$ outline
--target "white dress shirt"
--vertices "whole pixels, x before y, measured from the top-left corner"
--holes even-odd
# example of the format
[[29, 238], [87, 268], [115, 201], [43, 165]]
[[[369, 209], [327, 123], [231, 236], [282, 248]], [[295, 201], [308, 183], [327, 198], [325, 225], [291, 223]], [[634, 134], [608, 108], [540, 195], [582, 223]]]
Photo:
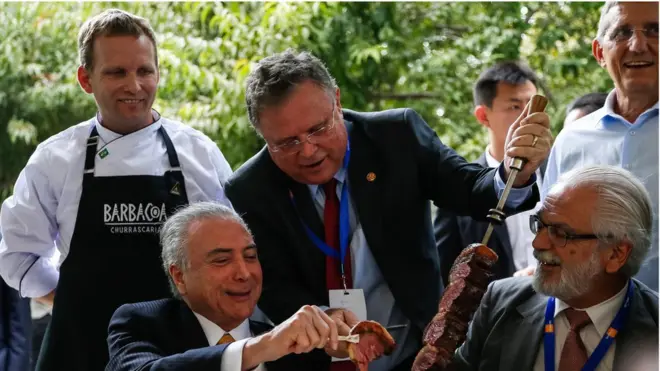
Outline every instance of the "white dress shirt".
[[[536, 264], [536, 260], [533, 256], [532, 242], [535, 236], [531, 231], [529, 227], [529, 216], [536, 212], [540, 204], [538, 202], [536, 206], [533, 210], [524, 211], [506, 218], [505, 222], [512, 250], [512, 257], [516, 270], [520, 270]], [[488, 167], [499, 167], [500, 163], [489, 152], [488, 146], [485, 153], [486, 160]], [[538, 189], [542, 189], [540, 172], [537, 168], [536, 175], [536, 181]]]
[[[242, 367], [242, 352], [247, 340], [253, 336], [249, 326], [249, 320], [245, 319], [240, 325], [229, 332], [229, 333], [235, 341], [227, 346], [224, 351], [222, 356], [221, 367], [221, 371], [240, 371]], [[227, 332], [217, 325], [198, 313], [192, 312], [198, 320], [208, 341], [210, 346], [215, 346], [218, 342]], [[262, 363], [252, 371], [266, 371], [266, 368]]]
[[38, 145], [16, 182], [13, 195], [5, 200], [0, 211], [0, 227], [3, 238], [0, 242], [0, 274], [10, 287], [21, 290], [20, 294], [25, 297], [38, 297], [48, 294], [56, 287], [59, 276], [59, 265], [66, 259], [74, 230], [82, 188], [83, 171], [86, 151], [86, 142], [95, 124], [100, 138], [97, 149], [106, 148], [108, 153], [104, 158], [95, 156], [95, 176], [163, 175], [170, 167], [164, 143], [158, 130], [162, 125], [170, 136], [178, 156], [185, 181], [188, 202], [216, 200], [231, 205], [224, 193], [224, 184], [233, 172], [215, 143], [202, 133], [188, 126], [161, 117], [158, 121], [138, 131], [122, 136], [103, 127], [94, 118], [67, 129], [51, 137]]
[[[588, 357], [593, 352], [600, 342], [623, 303], [628, 286], [628, 283], [624, 288], [614, 296], [609, 299], [594, 306], [585, 309], [590, 318], [592, 323], [584, 327], [580, 332], [580, 336], [585, 346]], [[554, 323], [555, 335], [555, 370], [558, 370], [562, 349], [570, 328], [569, 322], [563, 311], [571, 306], [556, 298], [555, 305]], [[616, 337], [614, 341], [609, 347], [604, 357], [598, 365], [595, 371], [611, 371], [613, 366], [616, 343]], [[544, 356], [543, 341], [540, 348], [534, 367], [534, 371], [544, 371]]]

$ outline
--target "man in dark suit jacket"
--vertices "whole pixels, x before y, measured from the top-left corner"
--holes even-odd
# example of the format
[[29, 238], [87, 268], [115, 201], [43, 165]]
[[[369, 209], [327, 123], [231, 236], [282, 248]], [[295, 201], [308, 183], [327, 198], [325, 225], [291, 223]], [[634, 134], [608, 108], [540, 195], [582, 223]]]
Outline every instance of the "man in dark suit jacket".
[[30, 369], [31, 361], [31, 315], [30, 302], [29, 298], [22, 298], [18, 292], [9, 286], [0, 277], [0, 371], [22, 371]]
[[[421, 345], [422, 330], [436, 312], [442, 288], [438, 258], [432, 231], [429, 201], [458, 213], [483, 219], [497, 203], [497, 189], [502, 189], [508, 172], [507, 168], [489, 169], [469, 163], [441, 143], [435, 132], [411, 109], [402, 109], [373, 113], [361, 113], [341, 109], [339, 90], [321, 61], [309, 54], [287, 51], [262, 60], [248, 78], [246, 100], [251, 123], [267, 143], [266, 147], [241, 167], [228, 182], [226, 191], [233, 205], [244, 217], [256, 237], [266, 282], [259, 307], [276, 323], [282, 322], [301, 305], [312, 304], [328, 307], [328, 312], [338, 323], [340, 334], [354, 323], [345, 319], [347, 313], [366, 307], [366, 317], [387, 326], [405, 324], [407, 328], [391, 333], [398, 344], [394, 354], [370, 364], [370, 370], [410, 369], [415, 354]], [[539, 112], [515, 123], [519, 129], [511, 136], [510, 154], [530, 159], [517, 179], [506, 210], [511, 213], [533, 207], [538, 200], [533, 173], [546, 156], [551, 142], [547, 115]], [[329, 294], [343, 288], [343, 279], [347, 288], [355, 290], [352, 303], [330, 302]], [[330, 360], [323, 354], [311, 354], [321, 371], [328, 369]], [[343, 260], [337, 258], [339, 247], [348, 245]], [[341, 199], [348, 210], [341, 217]], [[331, 365], [332, 371], [340, 369], [341, 361]]]
[[[548, 297], [538, 293], [532, 287], [532, 277], [515, 277], [494, 282], [487, 292], [471, 326], [468, 339], [456, 355], [455, 362], [458, 370], [506, 370], [535, 371], [539, 352], [543, 346], [543, 323]], [[617, 335], [613, 366], [613, 371], [643, 371], [658, 370], [657, 360], [658, 340], [658, 294], [633, 278], [633, 293], [629, 317], [624, 329]], [[643, 368], [639, 361], [654, 361]]]
[[[489, 141], [484, 153], [475, 163], [484, 167], [498, 167], [505, 155], [505, 143], [509, 129], [523, 110], [528, 101], [537, 93], [538, 77], [527, 65], [519, 61], [505, 61], [488, 68], [479, 77], [473, 88], [474, 105], [474, 117], [487, 129]], [[528, 227], [528, 218], [533, 209], [506, 218], [505, 223], [495, 227], [488, 244], [498, 255], [499, 259], [493, 270], [496, 279], [510, 277], [517, 271], [522, 270], [534, 263], [531, 250], [532, 235]], [[455, 260], [465, 246], [482, 240], [488, 227], [489, 222], [477, 220], [469, 216], [461, 216], [445, 209], [438, 209], [434, 222], [434, 229], [440, 260], [443, 283], [447, 286], [449, 272]], [[537, 172], [537, 185], [540, 189], [545, 167], [543, 163]]]
[[305, 306], [283, 323], [275, 327], [248, 319], [254, 310], [261, 291], [261, 271], [253, 239], [246, 225], [236, 212], [220, 204], [209, 202], [203, 202], [190, 205], [171, 216], [162, 228], [161, 235], [163, 266], [167, 271], [175, 298], [124, 305], [117, 309], [110, 322], [108, 340], [110, 359], [106, 371], [156, 370], [236, 371], [245, 370], [266, 371], [310, 369], [300, 358], [286, 356], [292, 353], [304, 353], [316, 348], [338, 349], [337, 326], [321, 309], [311, 306]]
[[[563, 371], [581, 370], [588, 359], [598, 365], [598, 370], [633, 371], [658, 370], [658, 294], [631, 277], [635, 275], [649, 250], [652, 236], [653, 216], [650, 197], [639, 180], [626, 170], [610, 166], [595, 166], [579, 169], [567, 174], [552, 188], [532, 226], [537, 235], [534, 241], [535, 255], [539, 261], [534, 277], [518, 277], [497, 281], [491, 284], [470, 326], [467, 339], [455, 354], [454, 362], [458, 370], [544, 370], [545, 362], [553, 362]], [[601, 358], [595, 350], [607, 333], [615, 339]], [[543, 360], [548, 351], [554, 351], [555, 357]], [[614, 320], [621, 311], [622, 321]], [[549, 347], [543, 344], [547, 336]]]
[[31, 341], [31, 327], [30, 304], [29, 298], [22, 298], [18, 292], [9, 286], [0, 278], [0, 371], [26, 371], [30, 369]]

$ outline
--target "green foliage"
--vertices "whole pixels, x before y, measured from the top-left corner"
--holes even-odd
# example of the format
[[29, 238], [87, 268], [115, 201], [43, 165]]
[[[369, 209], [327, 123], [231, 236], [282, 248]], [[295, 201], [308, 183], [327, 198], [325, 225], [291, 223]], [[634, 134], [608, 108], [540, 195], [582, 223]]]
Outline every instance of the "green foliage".
[[76, 83], [78, 29], [87, 17], [111, 7], [121, 8], [149, 19], [157, 33], [161, 74], [160, 86], [155, 108], [165, 116], [175, 118], [202, 130], [215, 140], [233, 167], [238, 167], [264, 144], [248, 123], [244, 101], [244, 81], [255, 62], [264, 57], [291, 47], [312, 52], [326, 62], [342, 91], [342, 106], [357, 110], [379, 110], [406, 106], [416, 109], [447, 143], [469, 159], [474, 159], [484, 148], [486, 133], [472, 116], [472, 85], [481, 71], [496, 61], [520, 58], [527, 60], [543, 79], [553, 100], [548, 110], [556, 130], [563, 120], [565, 105], [576, 96], [593, 91], [609, 91], [612, 86], [610, 79], [591, 57], [591, 40], [596, 30], [601, 3], [430, 3], [412, 2], [390, 3], [256, 3], [160, 3], [0, 3], [0, 201], [8, 195], [15, 180], [36, 145], [53, 134], [92, 116], [96, 110], [93, 98], [82, 91]]

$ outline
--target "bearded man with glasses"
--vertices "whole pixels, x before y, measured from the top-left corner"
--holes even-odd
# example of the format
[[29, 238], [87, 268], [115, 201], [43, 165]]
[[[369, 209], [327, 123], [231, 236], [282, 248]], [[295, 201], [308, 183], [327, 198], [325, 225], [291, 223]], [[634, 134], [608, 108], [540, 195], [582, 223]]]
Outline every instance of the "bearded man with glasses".
[[[374, 320], [385, 326], [404, 325], [391, 333], [397, 345], [392, 355], [380, 357], [369, 365], [369, 371], [410, 370], [415, 356], [421, 347], [422, 331], [436, 313], [442, 289], [439, 260], [431, 223], [430, 202], [455, 213], [484, 220], [490, 208], [495, 206], [509, 172], [506, 166], [490, 169], [469, 163], [441, 142], [434, 131], [412, 109], [398, 109], [380, 112], [361, 113], [342, 108], [339, 89], [322, 62], [310, 54], [287, 51], [261, 60], [247, 79], [246, 100], [250, 122], [268, 145], [237, 171], [227, 184], [227, 193], [234, 207], [243, 217], [254, 234], [264, 274], [264, 289], [258, 305], [273, 322], [279, 323], [287, 319], [303, 304], [322, 306], [338, 326], [339, 335], [345, 335], [358, 320]], [[533, 208], [536, 202], [535, 171], [547, 156], [552, 138], [548, 128], [549, 120], [545, 112], [528, 115], [524, 112], [508, 132], [506, 165], [516, 155], [529, 160], [517, 178], [505, 212], [510, 214]], [[344, 361], [333, 361], [320, 350], [299, 357], [299, 362], [291, 370], [355, 370], [355, 366]], [[325, 350], [337, 360], [346, 356], [346, 342], [335, 352]]]
[[533, 277], [515, 277], [493, 282], [489, 287], [471, 323], [467, 338], [454, 357], [456, 370], [595, 371], [615, 370], [636, 371], [658, 370], [658, 294], [634, 278], [650, 248], [654, 225], [651, 199], [643, 184], [626, 170], [611, 165], [597, 165], [576, 169], [563, 175], [550, 190], [537, 215], [530, 216], [530, 229], [536, 236], [533, 242], [534, 254], [539, 263]]

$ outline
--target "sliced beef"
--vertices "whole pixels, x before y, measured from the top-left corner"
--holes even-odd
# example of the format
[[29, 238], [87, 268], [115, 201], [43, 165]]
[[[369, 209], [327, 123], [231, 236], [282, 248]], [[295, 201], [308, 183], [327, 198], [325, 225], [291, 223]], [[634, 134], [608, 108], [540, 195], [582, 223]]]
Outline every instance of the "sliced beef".
[[467, 325], [465, 322], [449, 312], [444, 312], [444, 313], [436, 315], [425, 331], [423, 340], [425, 344], [433, 345], [436, 347], [446, 349], [456, 349], [465, 339], [467, 329]]
[[351, 335], [358, 334], [361, 336], [358, 344], [350, 343], [348, 346], [349, 357], [358, 367], [359, 371], [367, 371], [369, 363], [376, 359], [380, 358], [383, 354], [390, 355], [393, 351], [396, 345], [395, 341], [386, 329], [376, 321], [361, 321], [352, 328], [350, 333]]
[[462, 251], [452, 266], [449, 276], [449, 284], [445, 290], [439, 304], [438, 312], [427, 326], [424, 332], [424, 346], [417, 355], [412, 370], [417, 371], [428, 371], [432, 370], [449, 371], [453, 368], [451, 364], [453, 354], [466, 338], [468, 324], [479, 305], [488, 285], [493, 279], [492, 267], [496, 262], [498, 258], [497, 254], [483, 244], [472, 244]]
[[485, 292], [484, 288], [478, 287], [465, 280], [458, 280], [450, 284], [445, 291], [439, 305], [439, 311], [445, 311], [453, 313], [456, 316], [466, 321], [470, 320], [471, 315], [479, 304]]
[[412, 371], [421, 371], [442, 370], [437, 366], [435, 365], [438, 354], [438, 348], [432, 345], [427, 344], [419, 351], [415, 359], [413, 366]]
[[450, 272], [449, 277], [449, 282], [455, 282], [461, 280], [465, 280], [479, 287], [487, 287], [488, 283], [492, 280], [494, 274], [488, 270], [475, 263], [466, 262], [461, 264], [454, 266]]
[[452, 355], [445, 349], [426, 344], [418, 353], [413, 364], [412, 371], [439, 371], [448, 370], [451, 364]]
[[497, 262], [498, 258], [497, 254], [491, 249], [484, 245], [475, 243], [468, 246], [467, 248], [463, 249], [451, 267], [455, 267], [464, 263], [474, 263], [479, 265], [486, 269], [490, 268]]

